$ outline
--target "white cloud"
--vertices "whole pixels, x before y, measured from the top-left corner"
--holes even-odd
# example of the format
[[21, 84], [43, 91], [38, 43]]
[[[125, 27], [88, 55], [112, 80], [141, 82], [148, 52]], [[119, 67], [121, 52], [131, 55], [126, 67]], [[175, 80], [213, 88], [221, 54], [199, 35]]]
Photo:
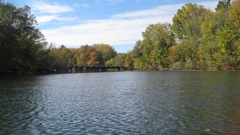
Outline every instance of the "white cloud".
[[215, 11], [216, 6], [217, 8], [218, 1], [213, 1], [211, 2], [202, 2], [197, 4], [201, 5], [205, 6], [204, 7], [213, 11]]
[[43, 16], [38, 16], [37, 18], [37, 22], [40, 23], [45, 23], [53, 20], [57, 17], [54, 15], [45, 15]]
[[177, 4], [175, 5], [169, 5], [159, 6], [155, 8], [147, 10], [138, 11], [125, 13], [117, 14], [112, 16], [112, 17], [117, 18], [141, 18], [156, 17], [164, 15], [172, 16], [176, 13], [177, 9], [183, 5], [184, 4]]
[[42, 2], [34, 2], [32, 8], [33, 6], [33, 10], [37, 12], [43, 13], [54, 14], [56, 13], [69, 12], [74, 10], [72, 8], [68, 6], [64, 6], [56, 4], [50, 4]]
[[[50, 4], [43, 2], [33, 2], [31, 7], [32, 7], [34, 13], [37, 14], [36, 19], [39, 25], [40, 24], [44, 24], [48, 22], [55, 21], [57, 20], [59, 22], [68, 21], [72, 21], [76, 20], [77, 17], [70, 17], [62, 16], [63, 13], [68, 12], [74, 11], [72, 10], [74, 9], [68, 6], [65, 6], [57, 4]], [[86, 4], [85, 6], [87, 6]]]
[[[60, 27], [60, 28], [42, 30], [43, 33], [48, 41], [55, 43], [59, 45], [63, 44], [69, 47], [76, 47], [80, 45], [89, 44], [102, 43], [106, 43], [112, 45], [118, 45], [135, 44], [136, 41], [142, 39], [142, 32], [145, 31], [146, 27], [150, 24], [169, 22], [170, 23], [172, 22], [172, 18], [177, 11], [184, 4], [177, 4], [175, 5], [169, 5], [159, 6], [152, 9], [132, 12], [117, 14], [112, 16], [108, 19], [104, 20], [89, 20], [81, 23], [77, 25]], [[217, 1], [213, 1], [215, 2], [210, 2], [198, 3], [204, 5], [208, 8], [214, 9], [217, 5]]]
[[63, 21], [61, 22], [66, 21], [73, 21], [78, 19], [75, 17], [60, 17], [57, 15], [42, 15], [44, 16], [40, 16], [36, 17], [36, 19], [39, 25], [40, 24], [45, 24], [45, 23], [57, 20], [58, 21]]

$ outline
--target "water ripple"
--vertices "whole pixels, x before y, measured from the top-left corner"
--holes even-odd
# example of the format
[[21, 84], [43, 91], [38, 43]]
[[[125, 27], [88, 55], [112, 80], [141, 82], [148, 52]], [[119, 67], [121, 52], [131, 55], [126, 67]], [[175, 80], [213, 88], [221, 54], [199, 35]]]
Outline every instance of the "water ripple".
[[240, 114], [240, 102], [239, 98], [240, 94], [239, 73], [218, 72], [218, 75], [214, 72], [125, 72], [121, 73], [104, 73], [98, 74], [94, 73], [86, 74], [72, 74], [18, 77], [14, 79], [0, 80], [0, 134], [137, 134], [135, 135], [144, 134], [240, 134], [240, 122], [239, 124]]

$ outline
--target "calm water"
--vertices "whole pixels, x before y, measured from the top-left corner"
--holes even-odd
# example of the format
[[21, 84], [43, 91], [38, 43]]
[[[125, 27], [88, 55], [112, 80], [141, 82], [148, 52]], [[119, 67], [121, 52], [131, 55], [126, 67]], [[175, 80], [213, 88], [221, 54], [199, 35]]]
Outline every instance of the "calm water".
[[165, 135], [180, 134], [188, 135], [195, 134], [240, 134], [240, 72], [115, 72], [111, 73], [98, 73], [64, 74], [37, 76], [23, 76], [1, 77], [0, 82], [0, 134], [101, 134], [161, 134]]

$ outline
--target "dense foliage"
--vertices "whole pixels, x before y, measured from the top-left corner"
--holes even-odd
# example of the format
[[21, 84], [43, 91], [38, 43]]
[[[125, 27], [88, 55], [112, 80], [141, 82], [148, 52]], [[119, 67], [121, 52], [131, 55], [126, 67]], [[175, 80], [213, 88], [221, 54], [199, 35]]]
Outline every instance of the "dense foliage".
[[230, 0], [219, 1], [215, 12], [205, 8], [200, 5], [190, 3], [185, 5], [180, 9], [177, 12], [173, 18], [173, 24], [152, 24], [148, 26], [145, 32], [143, 32], [143, 40], [137, 42], [133, 50], [126, 54], [124, 65], [130, 69], [141, 70], [172, 69], [195, 70], [239, 70], [240, 68], [240, 0], [234, 0], [231, 4]]
[[235, 0], [231, 2], [230, 0], [220, 0], [216, 8], [216, 11], [212, 11], [200, 5], [190, 3], [183, 6], [177, 12], [173, 18], [173, 23], [155, 24], [150, 24], [142, 34], [143, 40], [137, 41], [133, 50], [127, 53], [117, 53], [109, 44], [101, 44], [80, 46], [80, 48], [67, 48], [63, 45], [57, 48], [47, 44], [42, 34], [36, 27], [37, 23], [34, 16], [30, 13], [30, 7], [26, 6], [21, 8], [17, 8], [11, 4], [0, 1], [0, 72], [13, 72], [22, 71], [42, 73], [55, 71], [62, 72], [68, 72], [70, 67], [79, 66], [112, 65], [124, 66], [130, 70], [156, 70], [173, 69], [196, 70], [240, 70], [240, 0]]
[[54, 70], [58, 72], [68, 72], [69, 68], [74, 68], [74, 66], [89, 66], [102, 65], [106, 65], [107, 61], [111, 60], [110, 59], [115, 57], [117, 53], [116, 52], [110, 45], [104, 44], [96, 44], [91, 46], [87, 45], [82, 46], [79, 48], [67, 48], [63, 45], [59, 48], [49, 48], [48, 57], [48, 66], [45, 67], [48, 67], [43, 69], [47, 69], [50, 71]]
[[45, 45], [45, 41], [40, 31], [35, 27], [36, 23], [35, 18], [30, 11], [30, 7], [26, 6], [21, 8], [17, 8], [11, 4], [0, 2], [0, 71], [12, 71], [16, 72], [17, 70], [32, 71], [39, 67], [41, 62], [44, 58], [44, 54], [43, 56]]

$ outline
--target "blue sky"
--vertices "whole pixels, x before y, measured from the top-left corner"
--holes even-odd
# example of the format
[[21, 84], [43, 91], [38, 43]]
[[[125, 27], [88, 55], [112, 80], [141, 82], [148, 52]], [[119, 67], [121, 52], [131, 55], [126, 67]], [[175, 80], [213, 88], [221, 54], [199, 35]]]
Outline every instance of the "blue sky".
[[30, 6], [33, 14], [35, 15], [38, 22], [38, 27], [45, 36], [47, 41], [53, 43], [57, 47], [63, 44], [64, 45], [73, 48], [88, 44], [89, 45], [103, 43], [113, 46], [117, 52], [126, 52], [132, 50], [137, 40], [142, 40], [142, 32], [145, 31], [146, 27], [150, 24], [162, 23], [167, 22], [171, 23], [174, 15], [184, 4], [192, 2], [203, 5], [207, 8], [214, 10], [219, 0], [4, 0], [11, 3], [19, 7], [26, 5]]

